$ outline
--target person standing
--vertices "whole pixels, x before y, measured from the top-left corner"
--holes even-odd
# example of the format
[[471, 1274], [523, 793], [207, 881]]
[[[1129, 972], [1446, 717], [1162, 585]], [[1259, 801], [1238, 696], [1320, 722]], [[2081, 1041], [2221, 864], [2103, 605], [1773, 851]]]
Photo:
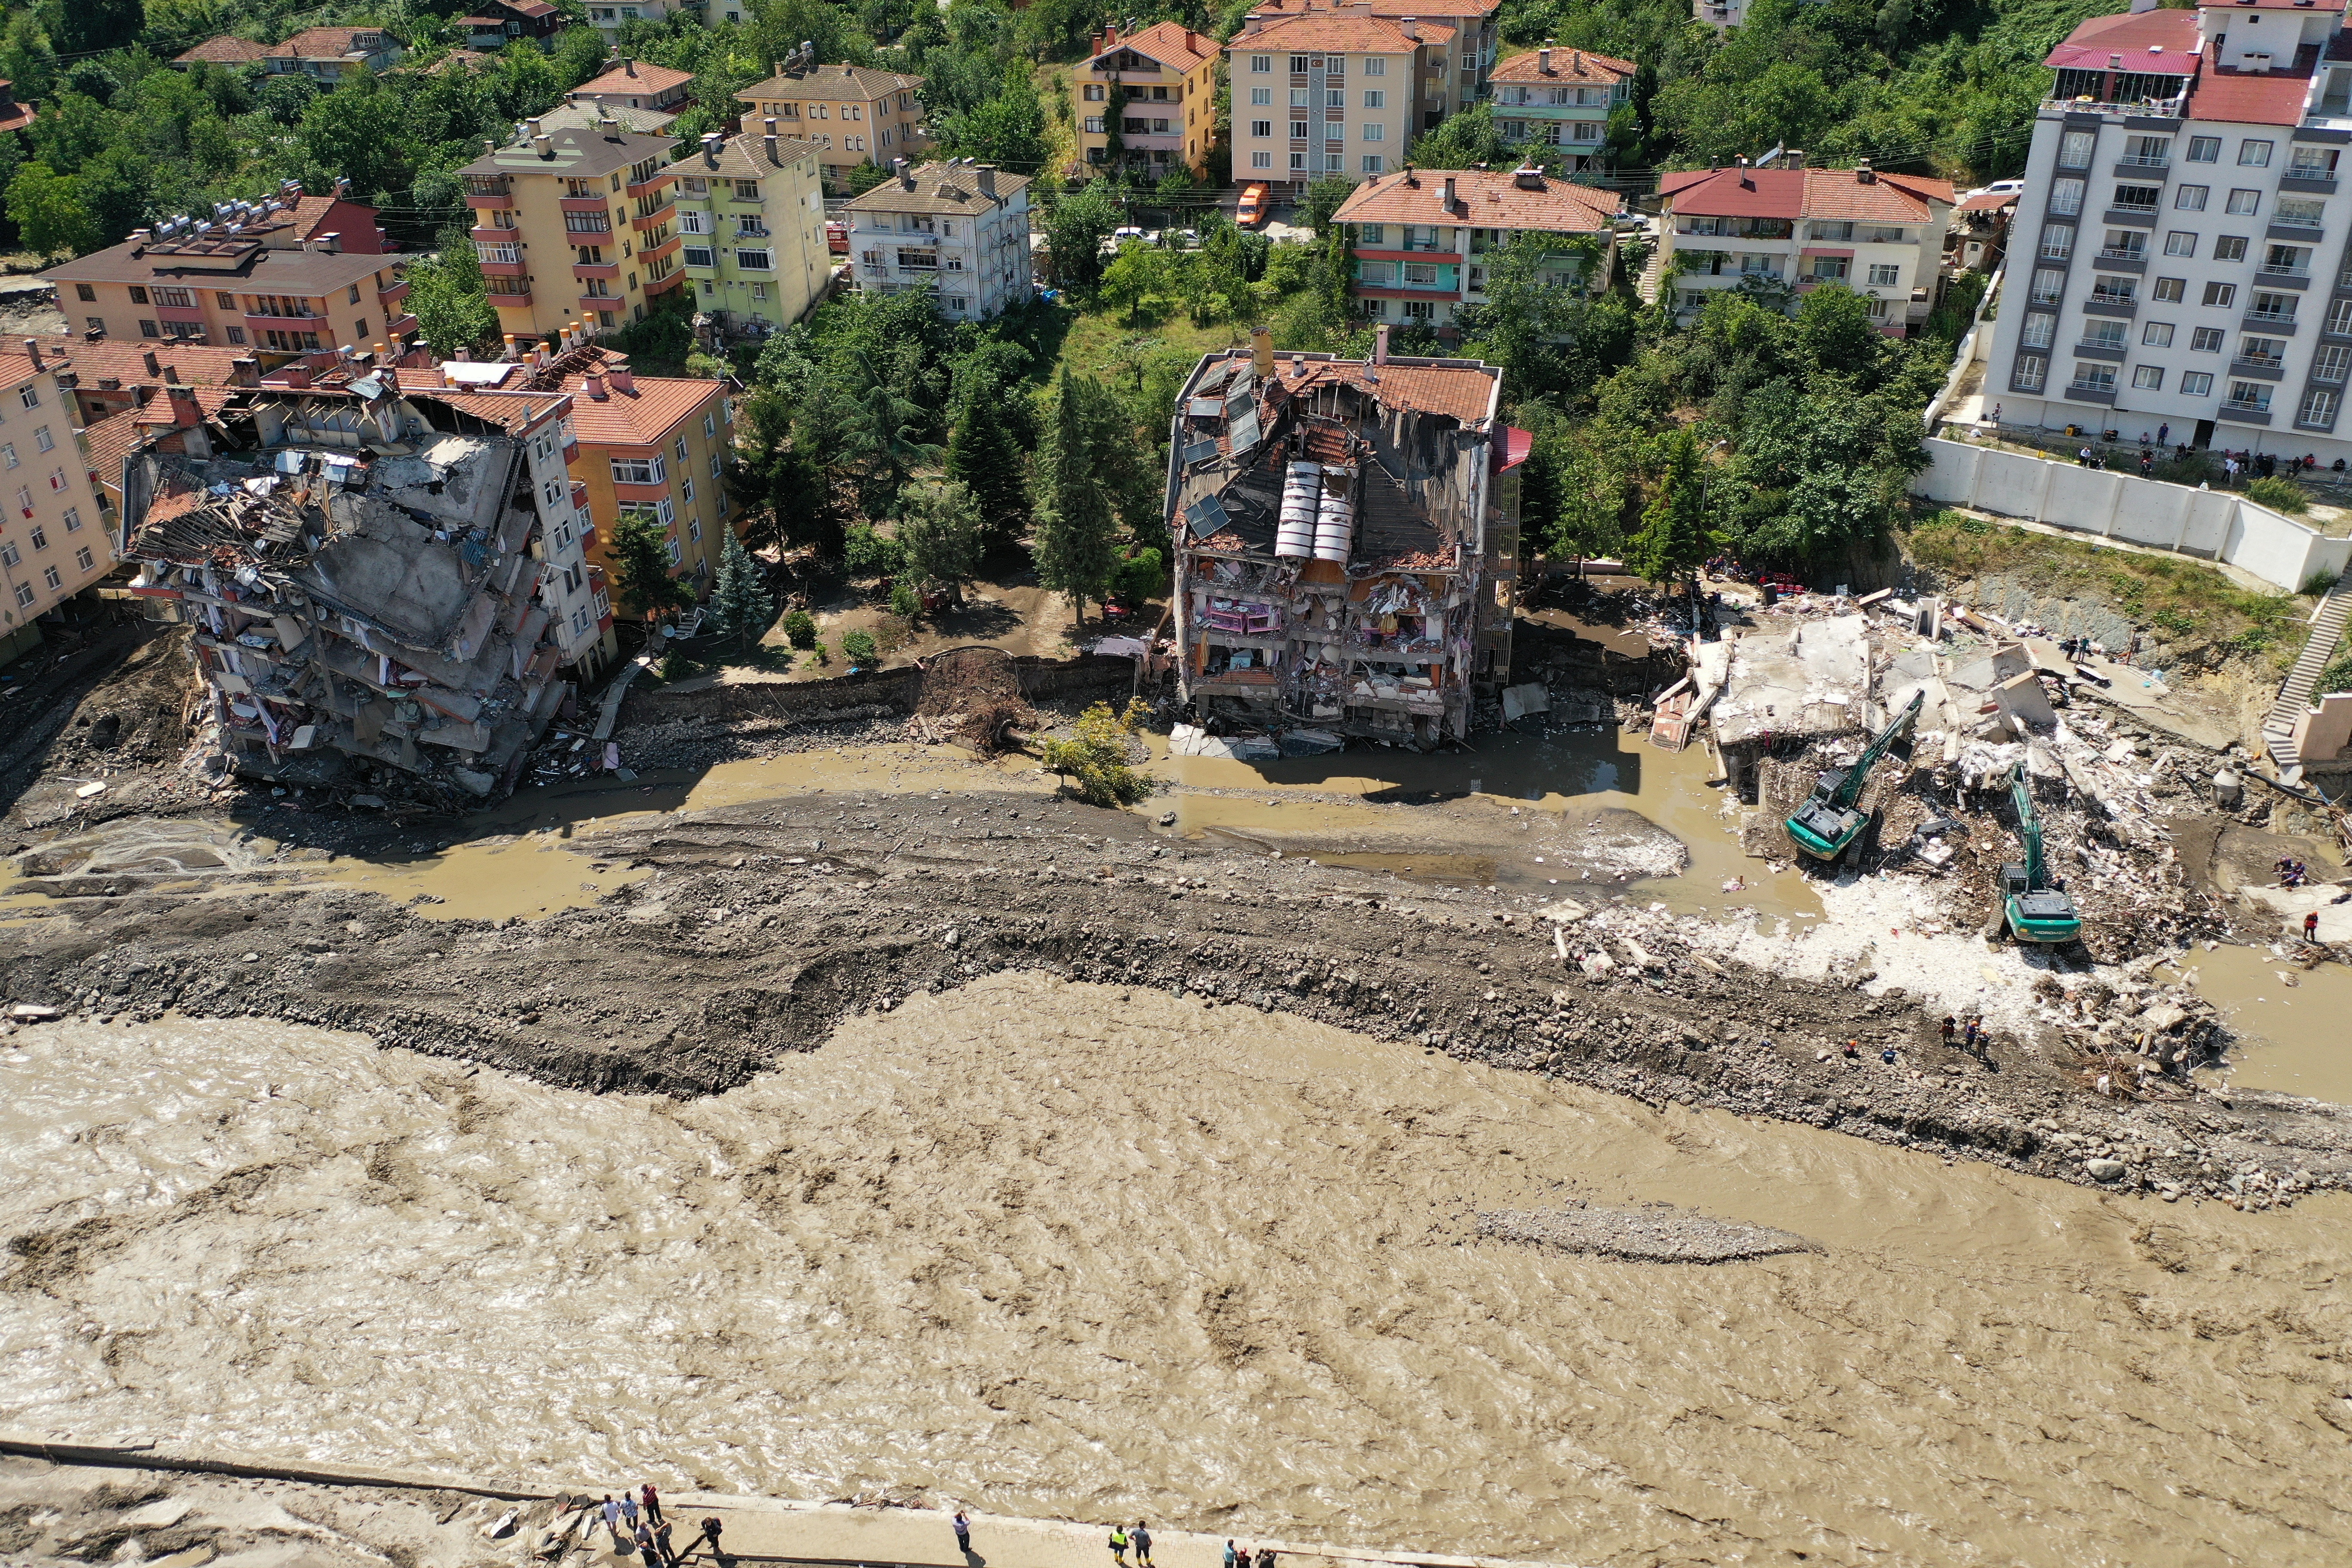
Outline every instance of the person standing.
[[1978, 1042], [1979, 1022], [1974, 1017], [1966, 1024], [1963, 1034], [1963, 1047], [1973, 1054]]
[[1223, 1568], [1236, 1568], [1236, 1550], [1234, 1542], [1228, 1538], [1224, 1547]]
[[1956, 1018], [1952, 1016], [1946, 1016], [1941, 1022], [1941, 1038], [1945, 1048], [1954, 1047], [1957, 1026]]
[[671, 1525], [665, 1520], [655, 1527], [654, 1535], [665, 1568], [675, 1568], [678, 1559], [671, 1542]]
[[646, 1517], [656, 1528], [665, 1522], [656, 1485], [649, 1481], [643, 1484], [641, 1489], [641, 1500]]
[[621, 1539], [619, 1526], [621, 1510], [618, 1503], [609, 1493], [603, 1498], [601, 1510], [606, 1526], [616, 1548]]
[[1122, 1526], [1114, 1523], [1109, 1533], [1108, 1543], [1111, 1554], [1118, 1568], [1127, 1568], [1127, 1552], [1129, 1539]]
[[2318, 917], [2315, 910], [2306, 913], [2304, 921], [2304, 935], [2306, 942], [2316, 944], [2318, 941], [2317, 935]]
[[645, 1568], [662, 1568], [662, 1560], [659, 1556], [653, 1533], [647, 1524], [641, 1520], [633, 1529], [633, 1537], [638, 1549], [641, 1563]]
[[1274, 1568], [1276, 1557], [1275, 1551], [1270, 1546], [1262, 1546], [1258, 1551], [1255, 1568]]
[[1138, 1568], [1151, 1568], [1151, 1540], [1146, 1521], [1138, 1521], [1129, 1534], [1135, 1552], [1135, 1558]]
[[2159, 447], [2168, 444], [2168, 422], [2160, 424], [2157, 436], [2157, 443]]
[[722, 1528], [721, 1521], [716, 1516], [709, 1516], [702, 1521], [700, 1534], [702, 1540], [707, 1542], [712, 1556], [717, 1559], [721, 1553], [720, 1539]]
[[627, 1525], [633, 1535], [640, 1521], [640, 1510], [636, 1496], [625, 1488], [619, 1500], [621, 1511]]
[[959, 1552], [968, 1557], [971, 1554], [970, 1521], [965, 1512], [960, 1509], [953, 1516], [952, 1524]]

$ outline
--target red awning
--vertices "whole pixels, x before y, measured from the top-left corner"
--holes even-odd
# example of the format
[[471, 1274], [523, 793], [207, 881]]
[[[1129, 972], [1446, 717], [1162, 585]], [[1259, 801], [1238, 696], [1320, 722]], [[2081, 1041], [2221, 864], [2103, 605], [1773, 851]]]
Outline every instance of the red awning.
[[1531, 432], [1505, 425], [1503, 428], [1503, 440], [1495, 447], [1496, 472], [1507, 471], [1526, 461], [1530, 455], [1534, 438]]

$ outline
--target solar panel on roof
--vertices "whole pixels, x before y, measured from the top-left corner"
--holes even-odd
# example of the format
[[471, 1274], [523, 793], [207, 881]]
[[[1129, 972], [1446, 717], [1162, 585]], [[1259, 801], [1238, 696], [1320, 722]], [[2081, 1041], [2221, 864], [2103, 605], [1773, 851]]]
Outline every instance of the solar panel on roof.
[[1189, 443], [1183, 451], [1182, 463], [1188, 467], [1213, 459], [1218, 455], [1217, 443], [1213, 439], [1203, 439]]
[[1255, 408], [1252, 405], [1246, 408], [1229, 424], [1230, 451], [1238, 458], [1255, 447], [1262, 437]]
[[1190, 530], [1195, 538], [1205, 538], [1213, 535], [1227, 525], [1229, 518], [1221, 499], [1213, 494], [1203, 497], [1184, 508]]
[[1189, 402], [1187, 411], [1189, 416], [1194, 417], [1216, 417], [1224, 411], [1225, 405], [1215, 397], [1195, 397]]

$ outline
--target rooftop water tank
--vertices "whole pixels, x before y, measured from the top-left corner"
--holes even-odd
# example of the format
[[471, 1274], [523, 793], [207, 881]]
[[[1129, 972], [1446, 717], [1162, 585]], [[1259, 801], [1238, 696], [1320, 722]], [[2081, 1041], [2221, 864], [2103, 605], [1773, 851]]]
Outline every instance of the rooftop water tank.
[[1321, 494], [1321, 466], [1314, 462], [1299, 461], [1289, 464], [1280, 502], [1278, 528], [1275, 553], [1281, 559], [1307, 559], [1315, 553]]

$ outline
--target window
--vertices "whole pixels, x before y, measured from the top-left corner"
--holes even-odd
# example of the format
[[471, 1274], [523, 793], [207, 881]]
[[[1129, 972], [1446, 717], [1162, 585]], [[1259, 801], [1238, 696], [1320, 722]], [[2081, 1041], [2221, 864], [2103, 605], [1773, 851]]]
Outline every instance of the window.
[[2045, 349], [2051, 346], [2054, 334], [2055, 316], [2045, 313], [2032, 313], [2026, 316], [2021, 335], [2021, 344], [2027, 348]]
[[2227, 309], [2234, 305], [2235, 284], [2209, 281], [2205, 288], [2202, 302], [2205, 306]]
[[2083, 342], [2084, 346], [2120, 351], [2126, 348], [2127, 342], [2127, 326], [2123, 321], [2093, 320], [2085, 322]]
[[39, 389], [36, 384], [27, 384], [19, 389], [18, 395], [21, 405], [24, 408], [32, 409], [40, 405]]
[[1893, 287], [1898, 285], [1900, 275], [1900, 266], [1895, 264], [1873, 264], [1868, 268], [1867, 283], [1872, 286]]
[[734, 253], [740, 268], [753, 270], [771, 270], [771, 253], [765, 249], [739, 249]]
[[[93, 316], [85, 318], [87, 329], [94, 332], [103, 334], [108, 331], [103, 318]], [[242, 342], [241, 338], [234, 341]], [[234, 332], [237, 329], [231, 329]]]
[[2254, 382], [2236, 382], [2231, 384], [2228, 399], [2228, 406], [2253, 412], [2267, 412], [2272, 402], [2273, 389], [2268, 384]]
[[2113, 365], [2098, 362], [2077, 362], [2074, 367], [2073, 385], [2079, 388], [2095, 391], [2114, 391], [2116, 369]]
[[2082, 208], [2085, 189], [2085, 183], [2077, 177], [2053, 180], [2049, 211], [2054, 216], [2068, 216], [2079, 214]]
[[1309, 89], [1303, 88], [1293, 88], [1290, 92], [1289, 103], [1292, 108], [1301, 109], [1310, 107]]
[[1360, 128], [1361, 139], [1366, 142], [1379, 142], [1384, 140], [1385, 126], [1381, 121], [1363, 122]]
[[1363, 107], [1368, 110], [1381, 110], [1385, 108], [1385, 96], [1384, 89], [1366, 89], [1363, 94]]
[[54, 449], [55, 442], [48, 426], [44, 426], [37, 429], [36, 436], [37, 446], [41, 452], [47, 452]]
[[2220, 328], [2201, 327], [2193, 330], [2190, 346], [2192, 351], [2201, 353], [2220, 353], [2224, 344], [2224, 331]]
[[77, 531], [83, 526], [77, 508], [69, 507], [65, 513], [63, 520], [65, 529], [68, 533]]
[[2105, 231], [2101, 254], [2105, 257], [2138, 259], [2144, 258], [2147, 236], [2139, 230], [2111, 229]]
[[28, 531], [28, 541], [36, 551], [45, 551], [48, 544], [45, 528], [36, 523]]
[[87, 302], [95, 302], [96, 297], [93, 287], [87, 283], [78, 283], [76, 287], [78, 300]]
[[2300, 426], [2324, 428], [2331, 426], [2336, 411], [2338, 394], [2329, 390], [2315, 388], [2306, 392], [2298, 409], [2296, 423]]
[[2163, 368], [2152, 365], [2142, 365], [2135, 368], [2132, 384], [2136, 389], [2149, 390], [2158, 390], [2162, 388], [2165, 374]]
[[2151, 296], [2157, 302], [2179, 302], [2185, 298], [2185, 279], [2178, 278], [2158, 278], [2155, 282]]
[[62, 577], [58, 569], [52, 565], [44, 569], [43, 580], [47, 587], [54, 592], [61, 588]]
[[2192, 163], [2218, 163], [2221, 139], [2214, 136], [2193, 136], [2189, 142], [2186, 161]]
[[649, 459], [609, 459], [614, 482], [621, 484], [650, 485], [663, 483], [666, 479], [665, 465], [659, 458]]
[[1369, 174], [1376, 174], [1383, 172], [1383, 157], [1380, 154], [1364, 154], [1361, 158], [1361, 173]]
[[1251, 58], [1250, 69], [1253, 74], [1269, 74], [1272, 70], [1271, 57], [1266, 55], [1255, 55]]
[[1327, 89], [1324, 108], [1343, 110], [1346, 106], [1346, 95], [1344, 89]]
[[2250, 140], [2242, 142], [2237, 163], [2242, 166], [2266, 167], [2270, 164], [2273, 143], [2268, 140]]
[[1381, 58], [1369, 58], [1361, 63], [1361, 74], [1368, 77], [1383, 77], [1385, 73], [1385, 59]]
[[2100, 275], [2095, 278], [2091, 298], [2093, 301], [2104, 304], [2125, 305], [2135, 304], [2137, 298], [2137, 280], [2130, 278], [2118, 276]]
[[1272, 121], [1264, 120], [1251, 121], [1251, 136], [1262, 139], [1270, 139], [1272, 135]]
[[2179, 388], [2182, 395], [2201, 397], [2211, 394], [2212, 377], [2210, 373], [2189, 372], [2183, 374]]
[[1260, 107], [1270, 106], [1272, 100], [1271, 89], [1267, 88], [1255, 88], [1250, 89], [1250, 103], [1254, 106]]
[[694, 502], [696, 491], [694, 479], [689, 476], [682, 479], [682, 500], [688, 504]]
[[2197, 236], [2191, 231], [2171, 231], [2167, 235], [2164, 254], [2169, 257], [2193, 258], [2196, 254]]
[[228, 342], [235, 346], [243, 346], [247, 342], [246, 330], [240, 326], [232, 325], [225, 328]]
[[2252, 216], [2259, 212], [2262, 194], [2258, 189], [2234, 188], [2230, 193], [2225, 210], [2231, 216]]
[[2135, 211], [2155, 211], [2160, 204], [2161, 186], [2118, 185], [2115, 188], [2113, 205], [2116, 209]]
[[2273, 367], [2283, 366], [2284, 343], [2284, 340], [2250, 335], [2242, 338], [2239, 357], [2242, 361]]
[[2203, 185], [2185, 184], [2177, 188], [2174, 209], [2184, 211], [2200, 211], [2205, 210], [2210, 194], [2210, 187]]
[[14, 544], [4, 541], [0, 541], [0, 564], [13, 569], [21, 563], [21, 555]]
[[1300, 151], [1293, 151], [1289, 155], [1289, 167], [1292, 171], [1304, 172], [1307, 167], [1307, 154]]
[[1255, 169], [1269, 169], [1271, 165], [1272, 153], [1265, 151], [1255, 151], [1251, 153], [1251, 167]]
[[2352, 336], [2352, 300], [2337, 300], [2331, 303], [2324, 329], [2329, 335]]
[[129, 290], [131, 301], [135, 304], [145, 304], [150, 303], [147, 289], [142, 286], [131, 286]]
[[2323, 345], [2315, 356], [2312, 374], [2315, 380], [2337, 384], [2344, 383], [2352, 373], [2352, 348], [2342, 345]]
[[14, 444], [0, 445], [0, 465], [4, 465], [7, 468], [14, 468], [20, 463]]
[[690, 540], [697, 542], [700, 542], [702, 536], [702, 529], [698, 517], [689, 518], [688, 526], [688, 532]]
[[688, 246], [683, 248], [683, 265], [691, 268], [711, 268], [715, 266], [715, 253], [711, 247]]
[[1107, 100], [1107, 90], [1105, 84], [1090, 83], [1084, 86], [1083, 100], [1088, 102], [1101, 102]]
[[94, 557], [92, 552], [87, 546], [77, 549], [75, 557], [78, 570], [87, 573], [94, 569]]
[[2324, 226], [2325, 200], [2310, 197], [2280, 197], [2271, 220], [2277, 225], [2316, 229]]
[[702, 424], [707, 439], [716, 439], [716, 415], [707, 412]]
[[16, 589], [17, 603], [20, 608], [28, 608], [34, 605], [37, 599], [36, 592], [29, 584], [18, 584]]
[[2247, 242], [2245, 237], [2229, 236], [2216, 237], [2213, 258], [2218, 261], [2235, 261], [2243, 259], [2246, 252]]
[[2150, 321], [2145, 325], [2141, 342], [2146, 346], [2159, 348], [2168, 348], [2173, 341], [2175, 328], [2173, 323]]
[[[2074, 227], [2063, 226], [2052, 226], [2044, 227], [2040, 248], [2041, 258], [2054, 260], [2064, 260], [2071, 255], [2074, 236]], [[1815, 225], [1815, 238], [1823, 237], [1819, 231], [1825, 226]]]
[[2084, 169], [2089, 167], [2093, 159], [2097, 133], [2087, 131], [2069, 131], [2063, 134], [2057, 156], [2057, 166], [2067, 169]]

